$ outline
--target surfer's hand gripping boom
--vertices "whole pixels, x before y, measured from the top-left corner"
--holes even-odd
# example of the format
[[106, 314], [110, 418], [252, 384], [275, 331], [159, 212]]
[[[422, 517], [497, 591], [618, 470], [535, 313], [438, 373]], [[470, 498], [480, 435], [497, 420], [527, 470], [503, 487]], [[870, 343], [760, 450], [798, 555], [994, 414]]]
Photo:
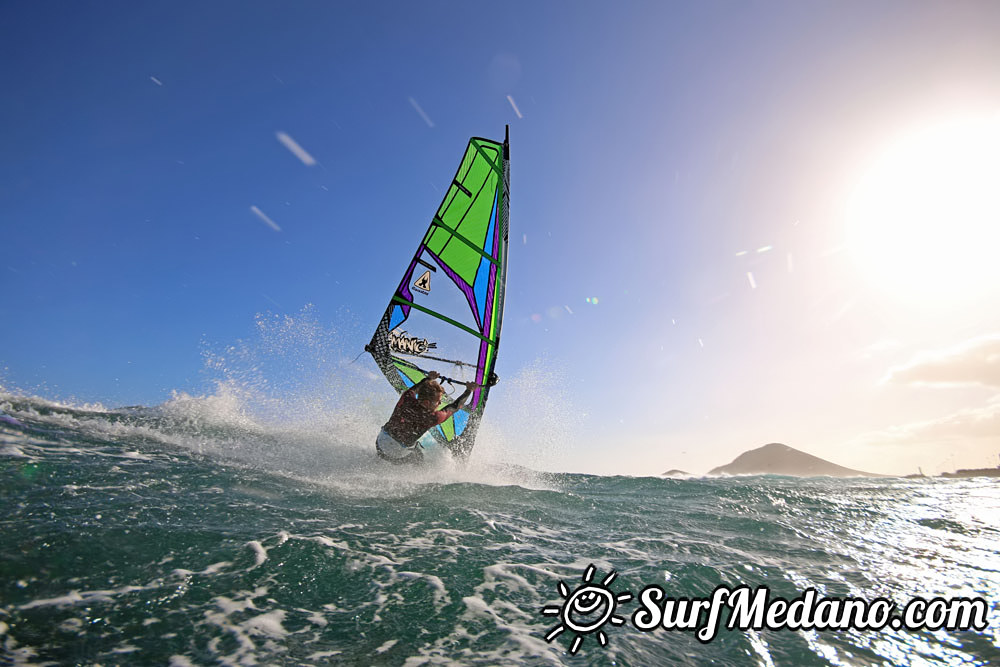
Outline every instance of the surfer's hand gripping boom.
[[463, 386], [467, 388], [482, 387], [483, 385], [478, 384], [471, 382], [467, 382], [447, 377], [442, 376], [438, 376], [438, 379], [453, 385], [458, 385]]
[[437, 371], [427, 371], [425, 379], [430, 381], [439, 380], [454, 385], [460, 385], [465, 387], [470, 390], [475, 387], [480, 387], [484, 386], [475, 383], [462, 381], [440, 375]]
[[430, 373], [434, 373], [435, 377], [443, 381], [456, 385], [461, 385], [471, 389], [476, 387], [480, 388], [493, 387], [499, 380], [495, 373], [491, 373], [486, 383], [482, 384], [471, 382], [467, 382], [443, 376], [438, 375], [434, 370], [427, 374], [430, 378]]

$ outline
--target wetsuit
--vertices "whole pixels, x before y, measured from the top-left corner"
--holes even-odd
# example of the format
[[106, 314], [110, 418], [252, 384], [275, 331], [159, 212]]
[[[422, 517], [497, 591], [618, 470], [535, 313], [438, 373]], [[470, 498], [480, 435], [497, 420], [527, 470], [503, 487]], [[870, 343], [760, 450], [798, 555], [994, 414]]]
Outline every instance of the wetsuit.
[[376, 441], [376, 449], [379, 456], [394, 463], [420, 463], [423, 459], [422, 449], [418, 443], [419, 438], [429, 429], [443, 422], [460, 408], [466, 396], [470, 393], [469, 389], [457, 400], [440, 410], [430, 411], [421, 405], [417, 397], [417, 389], [423, 381], [402, 393], [389, 420], [385, 424]]

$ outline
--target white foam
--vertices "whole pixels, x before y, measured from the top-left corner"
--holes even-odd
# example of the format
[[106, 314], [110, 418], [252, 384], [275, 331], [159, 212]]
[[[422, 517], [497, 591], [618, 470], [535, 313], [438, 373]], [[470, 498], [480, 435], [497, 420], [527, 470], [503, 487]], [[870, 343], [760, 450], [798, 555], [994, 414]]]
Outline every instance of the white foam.
[[325, 616], [320, 612], [312, 610], [300, 609], [296, 610], [307, 615], [306, 620], [319, 627], [326, 627], [329, 623]]
[[505, 588], [513, 592], [525, 591], [530, 593], [535, 591], [535, 587], [531, 584], [523, 577], [515, 573], [513, 569], [522, 565], [514, 565], [502, 563], [484, 567], [484, 581], [478, 588], [485, 590], [490, 590], [495, 591], [498, 584], [502, 582]]
[[421, 579], [426, 581], [432, 588], [435, 611], [439, 612], [443, 609], [444, 605], [451, 601], [446, 587], [441, 579], [435, 575], [417, 572], [403, 571], [398, 576], [405, 579]]
[[252, 569], [261, 566], [268, 558], [267, 550], [257, 541], [252, 541], [247, 544], [254, 553], [255, 559], [255, 563]]
[[308, 657], [309, 660], [325, 660], [323, 659], [334, 657], [342, 654], [342, 651], [336, 650], [331, 651], [320, 651], [312, 653]]
[[288, 633], [282, 625], [286, 615], [285, 610], [275, 610], [256, 616], [245, 621], [239, 624], [251, 634], [262, 635], [273, 638], [278, 639], [284, 638]]
[[141, 650], [137, 647], [129, 644], [125, 644], [118, 647], [113, 648], [111, 651], [112, 654], [127, 654], [137, 652]]
[[382, 644], [382, 645], [375, 649], [375, 654], [380, 654], [384, 653], [389, 650], [398, 643], [399, 640], [389, 640]]
[[237, 612], [255, 608], [252, 599], [246, 599], [238, 601], [232, 599], [224, 596], [218, 596], [213, 598], [213, 602], [221, 611], [225, 615], [230, 615]]
[[210, 575], [215, 574], [229, 567], [233, 564], [231, 561], [222, 561], [215, 563], [211, 564], [199, 572], [198, 574], [206, 575]]

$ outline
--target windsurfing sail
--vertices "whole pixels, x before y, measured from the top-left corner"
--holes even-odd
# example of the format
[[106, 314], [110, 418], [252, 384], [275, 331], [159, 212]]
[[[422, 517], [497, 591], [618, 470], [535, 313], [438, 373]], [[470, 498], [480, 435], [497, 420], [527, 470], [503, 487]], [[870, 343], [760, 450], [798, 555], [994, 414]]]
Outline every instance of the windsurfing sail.
[[476, 137], [471, 138], [457, 171], [404, 273], [367, 348], [392, 386], [401, 393], [424, 378], [432, 369], [446, 379], [477, 384], [464, 408], [430, 431], [435, 440], [463, 461], [470, 455], [490, 390], [496, 382], [495, 368], [502, 321], [507, 267], [509, 198], [509, 126], [503, 143]]

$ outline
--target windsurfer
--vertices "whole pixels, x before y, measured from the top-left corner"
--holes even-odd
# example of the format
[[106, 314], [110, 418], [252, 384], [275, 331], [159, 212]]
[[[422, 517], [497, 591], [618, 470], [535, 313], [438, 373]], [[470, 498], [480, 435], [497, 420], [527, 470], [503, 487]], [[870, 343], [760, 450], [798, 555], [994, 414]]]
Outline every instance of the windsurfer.
[[476, 385], [472, 383], [465, 383], [465, 391], [454, 401], [440, 410], [436, 408], [445, 392], [437, 380], [439, 374], [435, 371], [430, 371], [425, 378], [415, 385], [402, 393], [389, 420], [385, 424], [376, 441], [376, 450], [379, 457], [395, 464], [410, 463], [420, 463], [423, 459], [422, 449], [418, 442], [419, 438], [429, 429], [443, 422], [462, 407]]

